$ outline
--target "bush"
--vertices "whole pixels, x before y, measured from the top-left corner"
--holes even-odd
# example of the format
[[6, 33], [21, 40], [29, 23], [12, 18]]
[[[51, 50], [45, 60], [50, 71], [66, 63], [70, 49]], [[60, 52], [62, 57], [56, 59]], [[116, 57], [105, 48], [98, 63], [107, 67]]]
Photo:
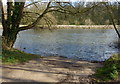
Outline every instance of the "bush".
[[114, 55], [110, 58], [104, 62], [104, 66], [102, 68], [98, 68], [95, 74], [96, 77], [101, 81], [105, 81], [117, 79], [119, 75], [120, 65], [120, 54], [116, 55]]

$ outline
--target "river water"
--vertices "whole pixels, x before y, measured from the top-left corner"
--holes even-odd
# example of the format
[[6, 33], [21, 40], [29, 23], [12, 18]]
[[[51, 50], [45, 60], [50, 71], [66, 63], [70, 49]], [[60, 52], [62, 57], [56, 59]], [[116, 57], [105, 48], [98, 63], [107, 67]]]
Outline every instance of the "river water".
[[117, 53], [118, 53], [118, 49], [116, 43], [118, 38], [116, 33], [115, 33], [114, 29], [56, 29], [52, 30], [46, 29], [43, 30], [39, 29], [31, 29], [29, 30], [23, 31], [18, 34], [16, 42], [14, 46], [15, 48], [19, 49], [28, 53], [37, 54], [38, 54], [42, 56], [62, 56], [66, 57], [80, 60], [95, 61], [103, 61], [109, 58], [112, 54]]

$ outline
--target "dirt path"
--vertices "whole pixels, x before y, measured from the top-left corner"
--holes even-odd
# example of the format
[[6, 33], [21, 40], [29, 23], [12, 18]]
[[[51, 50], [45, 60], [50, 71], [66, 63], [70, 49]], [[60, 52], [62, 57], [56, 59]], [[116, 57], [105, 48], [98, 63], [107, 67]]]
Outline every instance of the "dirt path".
[[2, 67], [2, 71], [3, 73], [2, 78], [2, 82], [62, 82], [66, 81], [67, 82], [72, 81], [77, 82], [82, 81], [87, 82], [91, 81], [89, 80], [89, 76], [95, 73], [95, 69], [98, 67], [101, 67], [102, 65], [98, 63], [92, 63], [84, 61], [78, 61], [66, 58], [61, 57], [49, 56], [50, 57], [45, 57], [41, 59], [33, 60], [30, 61], [26, 63], [17, 65], [10, 65], [12, 66], [4, 65]]

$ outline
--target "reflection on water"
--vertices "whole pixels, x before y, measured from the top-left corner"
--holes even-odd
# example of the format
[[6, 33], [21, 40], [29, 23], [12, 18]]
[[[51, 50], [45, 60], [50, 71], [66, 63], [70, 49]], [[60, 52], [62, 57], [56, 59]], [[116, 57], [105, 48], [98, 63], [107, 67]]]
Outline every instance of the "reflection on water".
[[117, 46], [114, 44], [117, 40], [117, 35], [113, 29], [62, 29], [50, 30], [52, 31], [45, 29], [46, 30], [36, 29], [34, 29], [23, 31], [18, 34], [18, 37], [14, 46], [14, 47], [19, 49], [28, 53], [39, 54], [43, 56], [48, 56], [53, 55], [64, 56], [69, 58], [73, 58], [82, 60], [97, 61], [102, 61], [109, 58], [112, 53], [117, 53], [118, 51]]

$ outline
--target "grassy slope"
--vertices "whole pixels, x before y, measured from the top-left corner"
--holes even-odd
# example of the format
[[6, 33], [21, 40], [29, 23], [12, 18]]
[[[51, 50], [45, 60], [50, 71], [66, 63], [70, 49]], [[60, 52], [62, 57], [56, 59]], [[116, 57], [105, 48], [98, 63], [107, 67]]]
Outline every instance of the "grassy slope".
[[[98, 79], [98, 81], [110, 81], [117, 80], [119, 78], [120, 74], [120, 54], [115, 54], [117, 55], [114, 55], [103, 63], [104, 66], [102, 68], [98, 68], [95, 75]], [[120, 81], [120, 80], [119, 79], [119, 81]]]
[[15, 49], [13, 50], [3, 50], [2, 55], [2, 62], [5, 64], [13, 64], [22, 63], [28, 61], [32, 59], [40, 58], [40, 56], [32, 54], [29, 54]]

